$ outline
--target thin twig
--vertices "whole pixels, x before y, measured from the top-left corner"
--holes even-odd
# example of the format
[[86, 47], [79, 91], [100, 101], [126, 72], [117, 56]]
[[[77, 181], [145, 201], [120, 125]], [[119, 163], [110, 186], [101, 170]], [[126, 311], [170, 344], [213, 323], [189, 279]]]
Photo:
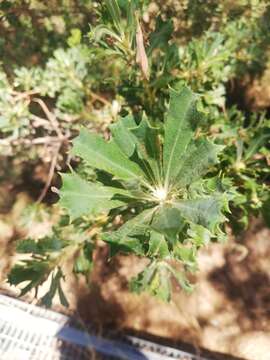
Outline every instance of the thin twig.
[[59, 142], [56, 147], [55, 153], [52, 159], [49, 171], [48, 177], [46, 181], [46, 183], [37, 201], [37, 203], [40, 203], [44, 198], [45, 197], [50, 186], [54, 175], [55, 169], [57, 165], [57, 160], [61, 146], [62, 142]]
[[63, 142], [61, 138], [61, 140], [57, 137], [51, 137], [47, 136], [49, 137], [41, 137], [33, 139], [31, 142], [32, 145], [38, 145], [45, 144], [58, 143], [60, 142], [61, 143]]
[[59, 138], [59, 139], [63, 139], [64, 137], [59, 127], [58, 121], [57, 121], [55, 116], [54, 115], [48, 108], [44, 101], [38, 98], [33, 98], [33, 102], [34, 102], [38, 103], [47, 117], [53, 127]]
[[32, 95], [35, 95], [39, 93], [38, 91], [33, 91], [35, 90], [31, 91], [23, 92], [12, 91], [12, 94], [15, 95], [14, 100], [16, 101], [21, 99], [28, 98]]
[[[33, 120], [33, 125], [34, 127], [38, 127], [42, 126], [43, 127], [47, 130], [48, 126], [48, 119], [43, 118], [33, 114], [30, 114], [30, 119]], [[50, 129], [51, 131], [51, 128]]]
[[111, 106], [111, 104], [108, 100], [101, 96], [95, 93], [94, 94], [91, 90], [90, 95], [94, 100], [98, 100], [99, 101], [105, 105]]

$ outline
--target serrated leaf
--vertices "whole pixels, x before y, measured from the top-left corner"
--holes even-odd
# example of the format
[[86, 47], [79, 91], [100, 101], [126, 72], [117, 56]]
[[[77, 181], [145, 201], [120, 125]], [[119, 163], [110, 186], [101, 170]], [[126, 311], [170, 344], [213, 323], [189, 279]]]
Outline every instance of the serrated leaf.
[[164, 301], [169, 301], [171, 296], [170, 272], [168, 268], [165, 263], [159, 262], [154, 261], [140, 273], [136, 277], [132, 279], [130, 289], [135, 292], [140, 293], [146, 291]]
[[[212, 236], [220, 240], [224, 235], [219, 226], [226, 219], [221, 211], [228, 211], [228, 202], [232, 197], [231, 184], [222, 182], [218, 177], [205, 179], [201, 179], [218, 160], [217, 156], [223, 147], [214, 144], [206, 139], [192, 140], [195, 131], [201, 116], [196, 107], [197, 96], [188, 88], [184, 87], [181, 91], [170, 90], [171, 99], [168, 113], [165, 119], [164, 133], [151, 125], [144, 115], [138, 125], [132, 116], [125, 117], [111, 126], [113, 140], [106, 142], [103, 138], [83, 130], [74, 142], [73, 154], [81, 156], [89, 166], [98, 169], [95, 181], [101, 181], [103, 185], [97, 183], [89, 183], [73, 178], [71, 195], [63, 185], [61, 193], [61, 202], [66, 190], [67, 205], [76, 216], [86, 213], [94, 214], [119, 207], [110, 213], [110, 217], [120, 214], [124, 224], [116, 230], [109, 226], [110, 231], [101, 234], [101, 238], [110, 245], [111, 256], [119, 252], [132, 253], [155, 260], [133, 282], [134, 289], [140, 292], [146, 290], [164, 300], [170, 299], [170, 280], [173, 276], [178, 284], [189, 292], [193, 288], [185, 276], [185, 269], [194, 270], [196, 267], [196, 253], [199, 248], [209, 242]], [[178, 261], [184, 271], [179, 271], [170, 265], [168, 260]], [[79, 268], [84, 268], [85, 263], [79, 263]], [[106, 180], [101, 178], [100, 174], [106, 175]]]
[[174, 250], [174, 252], [175, 256], [183, 262], [185, 266], [187, 266], [189, 271], [196, 271], [197, 269], [197, 263], [196, 258], [197, 260], [197, 254], [196, 247], [194, 246], [187, 246], [183, 244], [179, 244]]
[[49, 236], [43, 238], [36, 241], [32, 239], [25, 239], [18, 241], [18, 243], [16, 247], [16, 251], [23, 254], [30, 253], [36, 254], [43, 255], [50, 252], [56, 252], [61, 250], [67, 244], [55, 236]]
[[149, 228], [149, 224], [151, 221], [153, 214], [153, 209], [147, 209], [142, 212], [128, 221], [117, 230], [111, 233], [104, 233], [102, 237], [103, 240], [111, 244], [114, 249], [119, 247], [119, 250], [126, 252], [132, 251], [139, 255], [144, 255], [144, 245], [141, 240]]
[[21, 290], [21, 296], [22, 296], [32, 289], [42, 284], [46, 279], [48, 274], [49, 268], [49, 263], [45, 261], [33, 260], [25, 260], [19, 264], [17, 264], [13, 267], [8, 275], [8, 282], [12, 285], [17, 285], [26, 281], [29, 283]]
[[152, 231], [150, 235], [149, 243], [148, 256], [152, 257], [156, 257], [159, 259], [164, 259], [170, 256], [170, 254], [167, 243], [163, 235], [154, 231]]
[[201, 116], [196, 107], [196, 96], [189, 88], [185, 87], [180, 92], [173, 90], [170, 91], [170, 101], [168, 113], [165, 119], [165, 126], [164, 124], [165, 133], [163, 157], [165, 180], [166, 188], [173, 181], [179, 172], [178, 165], [190, 141], [199, 122]]
[[48, 291], [41, 299], [41, 303], [48, 308], [52, 306], [52, 301], [57, 291], [59, 280], [60, 282], [59, 271], [55, 276], [53, 275], [52, 274], [50, 287]]
[[53, 299], [57, 293], [58, 291], [59, 298], [62, 305], [68, 307], [69, 304], [63, 291], [61, 285], [61, 280], [65, 278], [64, 277], [62, 270], [58, 267], [56, 274], [52, 274], [51, 278], [51, 282], [49, 290], [41, 299], [41, 303], [47, 307], [51, 307]]
[[62, 174], [63, 185], [60, 191], [60, 205], [68, 210], [69, 213], [72, 220], [83, 215], [96, 215], [100, 213], [125, 204], [117, 195], [128, 196], [128, 192], [122, 189], [115, 188], [101, 185], [102, 184], [88, 182], [79, 177], [75, 172], [71, 174]]
[[141, 272], [136, 276], [132, 278], [132, 279], [129, 285], [130, 285], [130, 290], [136, 293], [140, 293], [143, 291], [147, 290], [148, 285], [150, 282], [155, 273], [156, 269], [156, 262], [152, 262]]
[[211, 196], [203, 198], [189, 200], [185, 200], [175, 201], [173, 204], [179, 211], [182, 216], [189, 221], [203, 226], [211, 231], [215, 229], [216, 225], [222, 222], [226, 219], [221, 211], [224, 205], [224, 198], [221, 196]]
[[25, 239], [18, 241], [18, 243], [16, 245], [16, 251], [19, 253], [37, 253], [37, 242], [33, 239]]
[[72, 154], [79, 156], [85, 160], [87, 164], [95, 168], [108, 172], [116, 177], [116, 178], [124, 180], [132, 180], [142, 178], [144, 177], [144, 173], [136, 163], [129, 160], [124, 154], [113, 140], [107, 142], [100, 136], [89, 132], [85, 129], [82, 129], [79, 136], [73, 141], [73, 145]]
[[171, 242], [175, 242], [177, 238], [177, 234], [180, 232], [184, 225], [184, 221], [180, 214], [179, 210], [170, 206], [162, 206], [156, 213], [151, 224], [151, 228], [152, 228], [156, 231], [166, 236]]
[[204, 245], [206, 245], [210, 242], [212, 235], [212, 234], [209, 230], [202, 226], [197, 224], [192, 224], [194, 223], [190, 224], [190, 228], [187, 232], [187, 233], [190, 237], [191, 241], [198, 247], [200, 247]]
[[191, 284], [183, 272], [176, 270], [171, 267], [170, 266], [171, 273], [174, 277], [180, 287], [180, 288], [184, 289], [187, 293], [191, 293], [194, 289], [194, 285]]
[[179, 172], [175, 178], [175, 182], [178, 188], [182, 188], [196, 181], [206, 174], [210, 166], [212, 166], [218, 162], [218, 158], [217, 155], [224, 147], [220, 145], [213, 144], [207, 140], [200, 140], [188, 147], [185, 154], [182, 164], [179, 169]]

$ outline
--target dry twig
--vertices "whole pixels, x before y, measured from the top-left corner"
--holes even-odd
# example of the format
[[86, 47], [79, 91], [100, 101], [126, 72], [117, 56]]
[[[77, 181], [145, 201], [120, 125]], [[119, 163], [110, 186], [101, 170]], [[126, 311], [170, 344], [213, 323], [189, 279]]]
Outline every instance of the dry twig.
[[40, 203], [44, 198], [45, 197], [50, 186], [54, 175], [55, 169], [57, 165], [57, 160], [61, 146], [61, 144], [63, 143], [59, 142], [56, 147], [54, 155], [52, 159], [48, 175], [45, 185], [37, 201], [37, 203]]

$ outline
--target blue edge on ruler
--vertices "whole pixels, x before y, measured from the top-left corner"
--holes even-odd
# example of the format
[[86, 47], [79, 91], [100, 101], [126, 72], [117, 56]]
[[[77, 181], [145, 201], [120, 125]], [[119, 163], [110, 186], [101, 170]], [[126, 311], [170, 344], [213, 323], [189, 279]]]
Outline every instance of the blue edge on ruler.
[[[68, 326], [64, 326], [57, 334], [56, 337], [61, 340], [88, 348], [93, 348], [98, 352], [105, 355], [115, 357], [118, 359], [143, 360], [150, 359], [164, 359], [175, 358], [179, 359], [183, 358], [192, 360], [197, 358], [197, 356], [177, 349], [160, 346], [162, 348], [168, 350], [169, 353], [177, 355], [171, 357], [167, 354], [164, 356], [158, 353], [152, 352], [152, 355], [150, 349], [147, 355], [143, 353], [138, 349], [134, 346], [126, 344], [120, 341], [109, 340], [95, 336]], [[153, 343], [135, 338], [133, 338], [139, 342], [146, 343], [147, 345], [159, 347], [159, 345]], [[202, 360], [206, 360], [201, 357], [198, 357]]]

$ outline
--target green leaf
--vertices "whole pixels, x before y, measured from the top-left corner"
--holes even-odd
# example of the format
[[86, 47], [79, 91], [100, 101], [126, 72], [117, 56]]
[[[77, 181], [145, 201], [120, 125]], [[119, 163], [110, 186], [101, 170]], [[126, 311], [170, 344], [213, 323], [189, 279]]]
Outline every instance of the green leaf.
[[179, 169], [179, 171], [175, 180], [178, 188], [182, 188], [194, 182], [199, 179], [209, 171], [209, 167], [217, 163], [218, 159], [217, 155], [224, 147], [220, 145], [216, 145], [212, 143], [207, 140], [200, 140], [188, 147], [185, 154], [182, 164]]
[[59, 271], [55, 276], [52, 274], [51, 282], [49, 290], [41, 299], [41, 303], [48, 308], [52, 306], [52, 301], [57, 291], [59, 280], [60, 282]]
[[139, 125], [138, 126], [132, 116], [127, 116], [111, 126], [114, 141], [125, 154], [130, 158], [137, 155], [141, 161], [141, 167], [143, 168], [151, 182], [155, 183], [156, 181], [160, 181], [160, 156], [161, 152], [159, 139], [158, 136], [158, 129], [151, 126], [146, 117], [144, 115]]
[[142, 119], [138, 126], [130, 129], [131, 132], [134, 136], [136, 140], [135, 141], [138, 154], [141, 159], [146, 161], [150, 166], [150, 168], [154, 176], [154, 180], [152, 177], [152, 181], [157, 183], [161, 183], [161, 149], [160, 142], [158, 134], [160, 130], [151, 126], [149, 122], [144, 115]]
[[[228, 203], [234, 194], [231, 183], [217, 177], [205, 179], [201, 178], [218, 162], [218, 154], [223, 147], [212, 143], [206, 139], [194, 140], [194, 133], [200, 119], [200, 115], [196, 108], [196, 95], [188, 88], [184, 87], [181, 91], [171, 90], [171, 99], [168, 113], [165, 119], [164, 132], [158, 128], [154, 128], [144, 115], [138, 125], [133, 116], [127, 116], [111, 126], [112, 140], [107, 142], [102, 138], [83, 129], [74, 142], [73, 153], [83, 158], [88, 166], [96, 169], [96, 176], [91, 176], [92, 182], [88, 182], [73, 174], [63, 176], [63, 185], [60, 195], [62, 206], [68, 208], [72, 218], [87, 214], [98, 215], [101, 211], [110, 211], [110, 222], [105, 233], [101, 233], [101, 238], [109, 244], [111, 257], [120, 252], [137, 254], [155, 260], [131, 283], [135, 290], [140, 292], [146, 290], [164, 300], [169, 300], [171, 295], [171, 277], [175, 278], [178, 284], [187, 291], [191, 291], [192, 287], [185, 275], [186, 270], [196, 270], [197, 251], [214, 237], [218, 240], [224, 239], [224, 235], [219, 225], [227, 219], [222, 213], [228, 211]], [[83, 256], [79, 256], [73, 269], [85, 273], [92, 263]], [[124, 225], [115, 230], [114, 217], [119, 216]]]
[[133, 117], [129, 115], [124, 118], [118, 120], [117, 122], [110, 126], [110, 129], [112, 133], [114, 141], [126, 156], [130, 158], [134, 153], [136, 148], [136, 145], [134, 137], [130, 131], [128, 130], [130, 129], [137, 126], [137, 125]]
[[255, 153], [259, 151], [260, 147], [261, 147], [265, 144], [267, 144], [267, 141], [270, 137], [270, 131], [268, 128], [265, 133], [263, 133], [251, 140], [247, 149], [245, 152], [245, 153], [244, 159], [245, 161], [252, 157]]
[[84, 249], [81, 249], [79, 253], [76, 257], [74, 262], [74, 266], [73, 268], [75, 273], [79, 273], [83, 274], [88, 275], [91, 270], [92, 270], [93, 264], [92, 258], [93, 254], [93, 247], [91, 243], [86, 243]]
[[72, 220], [83, 215], [97, 215], [103, 212], [123, 205], [125, 202], [116, 196], [128, 196], [128, 192], [122, 189], [105, 186], [97, 183], [91, 183], [84, 180], [74, 173], [70, 174], [62, 174], [63, 184], [60, 193], [60, 205], [67, 209]]
[[174, 31], [173, 20], [163, 21], [160, 15], [157, 19], [156, 23], [156, 27], [154, 31], [150, 34], [149, 41], [150, 45], [148, 50], [147, 52], [149, 56], [155, 48], [167, 48], [173, 32]]
[[190, 228], [187, 232], [187, 234], [190, 236], [190, 240], [198, 247], [202, 247], [200, 246], [206, 245], [210, 242], [212, 235], [212, 234], [209, 230], [202, 226], [197, 224], [192, 224], [194, 223], [190, 224]]
[[18, 243], [16, 247], [16, 251], [19, 253], [25, 254], [30, 253], [36, 254], [43, 255], [50, 252], [54, 252], [61, 251], [61, 249], [65, 246], [66, 246], [65, 242], [55, 236], [49, 236], [43, 238], [36, 241], [33, 239], [25, 239], [18, 241]]
[[115, 26], [117, 30], [121, 33], [122, 32], [121, 21], [121, 12], [117, 0], [105, 0], [105, 3], [108, 10]]
[[124, 180], [130, 180], [144, 177], [144, 173], [137, 164], [129, 160], [124, 154], [113, 140], [107, 142], [100, 136], [89, 132], [85, 129], [82, 129], [79, 136], [73, 141], [73, 145], [72, 153], [84, 159], [90, 166], [110, 173], [117, 178]]
[[146, 291], [164, 301], [170, 301], [171, 297], [171, 278], [174, 277], [177, 282], [185, 291], [190, 292], [193, 290], [193, 287], [185, 276], [183, 272], [176, 270], [169, 265], [163, 261], [153, 261], [150, 265], [146, 267], [143, 271], [133, 278], [130, 284], [130, 289], [135, 292], [140, 293]]
[[225, 216], [222, 214], [221, 210], [223, 209], [225, 200], [223, 196], [210, 196], [208, 197], [196, 199], [175, 201], [173, 204], [179, 211], [182, 216], [189, 221], [203, 226], [211, 231], [215, 229], [216, 225], [226, 220]]
[[57, 293], [58, 291], [59, 298], [62, 305], [67, 307], [70, 305], [69, 304], [63, 291], [61, 285], [61, 280], [64, 279], [64, 275], [61, 269], [59, 268], [58, 267], [56, 274], [52, 274], [51, 280], [51, 284], [49, 290], [41, 299], [41, 303], [47, 307], [51, 307], [53, 299]]
[[179, 245], [174, 249], [174, 252], [175, 256], [183, 262], [185, 266], [187, 266], [189, 271], [193, 271], [193, 272], [197, 270], [197, 250], [195, 246], [189, 246], [181, 244], [177, 244]]
[[129, 286], [130, 286], [130, 290], [134, 292], [139, 294], [143, 291], [146, 291], [150, 282], [151, 282], [156, 270], [157, 263], [158, 262], [154, 261], [148, 265], [145, 269], [136, 276], [131, 279]]
[[177, 270], [171, 267], [170, 268], [171, 274], [172, 274], [177, 282], [181, 289], [184, 289], [187, 293], [191, 293], [194, 289], [194, 287], [189, 281], [185, 275], [185, 273]]
[[111, 233], [104, 233], [102, 237], [103, 240], [111, 244], [112, 248], [117, 250], [119, 248], [120, 251], [128, 252], [132, 251], [139, 255], [144, 255], [144, 245], [141, 239], [144, 239], [144, 236], [147, 230], [149, 230], [149, 224], [153, 216], [154, 209], [148, 209], [143, 211], [138, 215], [134, 217], [119, 228], [118, 230]]
[[160, 259], [164, 259], [170, 256], [170, 254], [167, 243], [163, 235], [158, 233], [154, 231], [152, 231], [150, 235], [149, 243], [148, 256], [151, 257], [156, 257]]
[[22, 296], [32, 289], [40, 285], [46, 280], [48, 275], [50, 271], [48, 262], [39, 260], [25, 260], [19, 264], [17, 264], [13, 267], [8, 275], [8, 282], [12, 285], [17, 285], [26, 281], [29, 283], [21, 290], [21, 296]]
[[19, 253], [36, 253], [38, 252], [38, 248], [37, 243], [35, 240], [31, 239], [25, 239], [18, 241], [18, 243], [16, 245], [16, 251]]
[[262, 214], [266, 225], [270, 228], [270, 197], [263, 203], [262, 208]]
[[165, 263], [159, 262], [154, 261], [140, 273], [135, 277], [131, 280], [130, 287], [131, 291], [138, 293], [146, 291], [164, 301], [169, 301], [171, 297], [170, 273]]
[[62, 289], [61, 284], [59, 281], [58, 288], [58, 293], [60, 301], [60, 302], [63, 306], [68, 307], [69, 305], [69, 303]]
[[173, 243], [175, 242], [177, 238], [177, 234], [180, 232], [184, 225], [184, 223], [183, 219], [180, 214], [179, 210], [170, 206], [162, 206], [156, 213], [151, 224], [151, 228], [152, 228], [156, 231], [164, 235]]
[[200, 120], [200, 114], [196, 108], [196, 96], [189, 88], [185, 87], [180, 92], [173, 90], [170, 91], [170, 101], [168, 113], [165, 119], [165, 136], [164, 143], [163, 160], [165, 176], [165, 183], [167, 189], [169, 185], [172, 182], [179, 172], [178, 164], [188, 145]]

